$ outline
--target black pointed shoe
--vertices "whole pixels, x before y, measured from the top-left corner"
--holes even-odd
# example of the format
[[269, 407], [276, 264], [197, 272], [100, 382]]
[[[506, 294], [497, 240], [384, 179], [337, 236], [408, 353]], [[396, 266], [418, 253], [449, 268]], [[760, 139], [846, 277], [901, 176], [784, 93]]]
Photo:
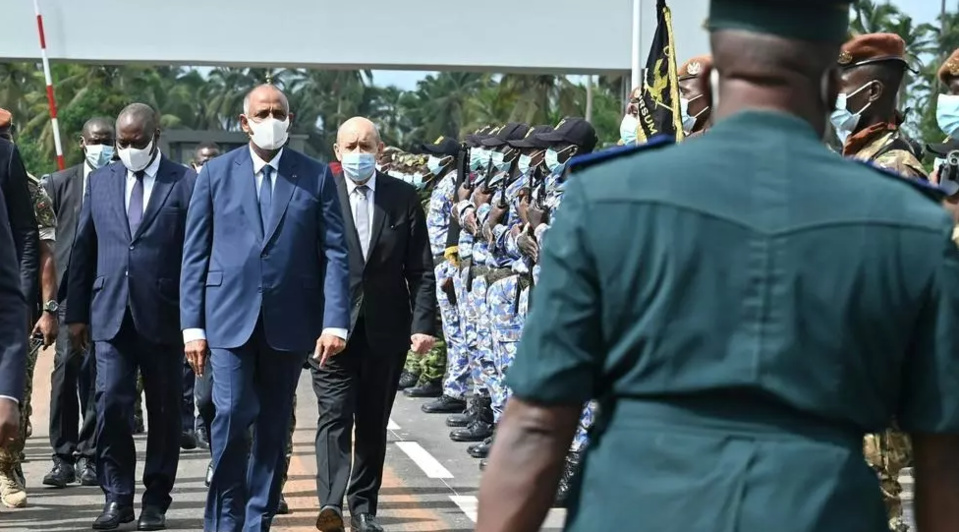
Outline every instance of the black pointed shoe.
[[58, 457], [53, 458], [54, 465], [50, 472], [46, 475], [42, 481], [43, 485], [58, 488], [64, 488], [69, 484], [76, 482], [76, 471], [74, 465]]
[[480, 443], [468, 447], [467, 452], [472, 458], [486, 458], [488, 455], [493, 443], [493, 436], [490, 436]]
[[142, 507], [140, 515], [137, 525], [137, 531], [153, 531], [164, 530], [166, 527], [165, 516], [165, 512], [158, 507], [149, 505]]
[[462, 413], [466, 410], [467, 406], [466, 402], [446, 395], [442, 395], [435, 400], [422, 405], [421, 409], [424, 413], [433, 414], [451, 414]]
[[290, 513], [290, 509], [288, 504], [282, 492], [279, 497], [276, 514], [279, 515], [286, 515]]
[[192, 450], [196, 449], [198, 444], [195, 431], [192, 430], [182, 431], [180, 438], [180, 446], [182, 450]]
[[398, 389], [403, 390], [414, 387], [418, 383], [419, 379], [419, 375], [413, 373], [405, 370], [401, 374]]
[[208, 465], [204, 481], [206, 487], [210, 487], [212, 481], [213, 473], [213, 464], [211, 459]]
[[404, 389], [404, 395], [411, 398], [428, 398], [439, 397], [443, 394], [442, 383], [441, 379], [423, 383], [411, 388]]
[[93, 459], [81, 458], [78, 461], [76, 473], [79, 483], [83, 486], [91, 487], [99, 485], [95, 464]]
[[93, 530], [114, 530], [120, 527], [120, 525], [134, 521], [135, 517], [132, 505], [130, 506], [122, 506], [115, 502], [108, 502], [105, 506], [101, 514], [95, 520], [92, 525]]

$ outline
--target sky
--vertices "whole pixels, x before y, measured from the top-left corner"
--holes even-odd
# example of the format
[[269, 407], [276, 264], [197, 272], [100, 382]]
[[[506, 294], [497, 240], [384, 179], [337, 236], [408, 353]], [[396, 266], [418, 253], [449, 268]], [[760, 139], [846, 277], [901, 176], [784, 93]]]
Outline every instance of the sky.
[[[380, 86], [388, 86], [393, 85], [403, 90], [415, 90], [417, 82], [425, 77], [431, 72], [413, 71], [403, 71], [373, 70], [373, 84]], [[885, 0], [895, 5], [912, 17], [916, 23], [934, 22], [941, 9], [941, 0]], [[959, 9], [959, 0], [947, 0], [947, 10]]]

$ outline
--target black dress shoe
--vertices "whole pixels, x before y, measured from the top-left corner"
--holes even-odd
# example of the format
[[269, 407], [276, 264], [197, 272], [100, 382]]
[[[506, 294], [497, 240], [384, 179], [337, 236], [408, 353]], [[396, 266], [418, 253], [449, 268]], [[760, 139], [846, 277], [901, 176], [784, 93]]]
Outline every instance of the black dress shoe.
[[467, 405], [465, 401], [445, 395], [443, 395], [435, 400], [421, 405], [421, 410], [425, 413], [439, 413], [450, 414], [463, 413], [466, 409]]
[[468, 447], [467, 452], [472, 458], [486, 458], [488, 455], [493, 443], [493, 436], [487, 438], [482, 442]]
[[404, 390], [404, 395], [411, 398], [427, 398], [440, 397], [443, 393], [441, 380], [436, 380], [429, 382], [410, 388]]
[[213, 475], [213, 468], [212, 459], [208, 465], [208, 467], [206, 473], [204, 482], [206, 487], [209, 487], [211, 483]]
[[132, 506], [121, 506], [115, 502], [108, 502], [105, 506], [102, 513], [96, 519], [92, 525], [93, 530], [113, 530], [118, 528], [122, 524], [132, 522], [135, 518]]
[[78, 463], [77, 472], [78, 479], [81, 485], [90, 487], [99, 485], [96, 468], [93, 460], [85, 458], [81, 458]]
[[419, 375], [404, 370], [401, 374], [399, 381], [399, 385], [398, 390], [404, 390], [410, 388], [415, 387], [419, 380]]
[[197, 446], [202, 449], [206, 450], [210, 449], [209, 436], [206, 429], [201, 427], [202, 428], [197, 429], [196, 434]]
[[165, 519], [165, 513], [160, 508], [153, 506], [144, 506], [141, 510], [140, 516], [138, 520], [137, 527], [137, 531], [154, 531], [163, 530], [166, 528]]
[[341, 511], [337, 508], [330, 506], [325, 506], [320, 511], [317, 518], [315, 526], [321, 532], [344, 532], [344, 524]]
[[375, 515], [364, 513], [351, 517], [351, 528], [353, 532], [384, 532], [384, 529], [377, 523]]
[[180, 441], [180, 445], [181, 449], [186, 450], [193, 450], [197, 448], [197, 440], [194, 431], [185, 431], [181, 433]]
[[281, 493], [279, 497], [276, 513], [278, 515], [286, 515], [290, 513], [290, 509], [286, 500], [282, 493]]
[[54, 457], [54, 465], [51, 471], [43, 478], [43, 485], [58, 488], [64, 488], [69, 484], [76, 482], [76, 471], [73, 463], [69, 463], [58, 457]]

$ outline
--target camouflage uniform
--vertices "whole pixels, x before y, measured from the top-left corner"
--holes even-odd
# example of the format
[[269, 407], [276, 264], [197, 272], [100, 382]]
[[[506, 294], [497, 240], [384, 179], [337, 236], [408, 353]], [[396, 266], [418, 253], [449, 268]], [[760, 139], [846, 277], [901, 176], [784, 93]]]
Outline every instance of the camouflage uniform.
[[[890, 529], [894, 531], [905, 531], [908, 527], [903, 523], [901, 495], [902, 489], [898, 479], [901, 469], [912, 466], [912, 448], [908, 435], [892, 428], [882, 433], [866, 435], [864, 439], [864, 455], [867, 463], [879, 474], [883, 498], [889, 518]], [[927, 176], [921, 164], [911, 151], [899, 148], [905, 141], [898, 128], [884, 124], [868, 128], [847, 140], [843, 155], [866, 161], [909, 178], [926, 180]]]
[[[442, 330], [446, 345], [445, 376], [443, 384], [443, 394], [453, 398], [463, 399], [466, 394], [470, 373], [469, 354], [459, 311], [442, 287], [443, 283], [458, 273], [458, 267], [449, 260], [438, 260], [434, 271], [437, 285], [436, 294], [442, 322]], [[457, 172], [450, 172], [436, 183], [430, 196], [427, 212], [427, 228], [432, 254], [436, 257], [444, 256], [457, 180]]]
[[[21, 464], [24, 458], [23, 453], [32, 407], [31, 401], [33, 376], [40, 344], [31, 343], [27, 353], [24, 397], [20, 410], [19, 437], [0, 448], [0, 500], [4, 505], [12, 507], [23, 507], [28, 500], [22, 480]], [[50, 242], [55, 241], [56, 218], [50, 198], [35, 177], [28, 174], [28, 187], [39, 228], [40, 240]]]

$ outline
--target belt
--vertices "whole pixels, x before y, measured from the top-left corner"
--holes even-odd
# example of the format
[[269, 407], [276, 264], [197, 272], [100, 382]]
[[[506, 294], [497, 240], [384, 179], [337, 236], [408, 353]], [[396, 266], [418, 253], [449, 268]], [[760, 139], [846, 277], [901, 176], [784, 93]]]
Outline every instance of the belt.
[[490, 268], [486, 276], [487, 281], [489, 285], [491, 285], [496, 282], [511, 276], [516, 275], [511, 268], [505, 267], [507, 268]]
[[446, 262], [445, 254], [442, 253], [433, 255], [433, 261], [434, 267], [438, 266], [443, 263]]

